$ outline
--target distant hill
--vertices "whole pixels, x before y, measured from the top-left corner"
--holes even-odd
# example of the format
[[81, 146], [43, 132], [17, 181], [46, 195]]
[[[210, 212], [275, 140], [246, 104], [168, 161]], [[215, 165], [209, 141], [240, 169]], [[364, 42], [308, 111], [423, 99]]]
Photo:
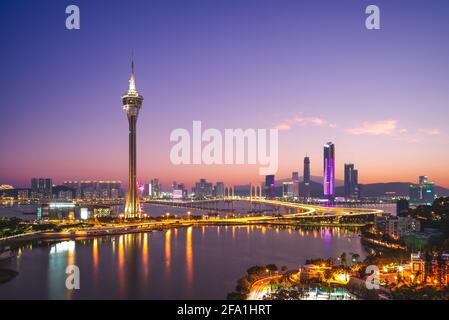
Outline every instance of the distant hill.
[[[409, 196], [409, 186], [413, 183], [405, 182], [392, 182], [390, 183], [382, 183], [364, 184], [360, 185], [360, 191], [362, 196], [367, 197], [383, 196], [387, 193], [394, 192], [398, 196]], [[323, 184], [314, 181], [320, 177], [314, 177], [311, 182], [310, 185], [311, 196], [315, 197], [319, 197], [323, 195]], [[249, 185], [241, 185], [236, 187], [235, 191], [236, 195], [249, 195]], [[449, 196], [449, 189], [439, 186], [435, 186], [435, 194], [438, 196]], [[282, 182], [290, 180], [288, 179], [276, 180], [276, 185], [275, 192], [277, 196], [282, 196]], [[344, 188], [341, 184], [336, 186], [335, 191], [337, 196], [344, 196]], [[305, 187], [303, 181], [300, 184], [300, 192], [302, 192]]]
[[[387, 193], [393, 192], [399, 196], [409, 196], [409, 188], [412, 183], [406, 182], [392, 182], [390, 183], [382, 183], [364, 184], [360, 186], [362, 196], [368, 196], [366, 197], [375, 196], [381, 196]], [[444, 188], [440, 186], [435, 186], [434, 192], [438, 196], [449, 196], [449, 189]], [[343, 195], [344, 193], [344, 188], [340, 187], [341, 188], [336, 188], [336, 193]]]

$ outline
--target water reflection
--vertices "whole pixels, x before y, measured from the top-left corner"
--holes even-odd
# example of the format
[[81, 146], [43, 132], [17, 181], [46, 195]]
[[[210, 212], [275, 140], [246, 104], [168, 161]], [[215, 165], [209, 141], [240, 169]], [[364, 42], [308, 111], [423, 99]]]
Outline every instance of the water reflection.
[[[72, 291], [66, 289], [66, 270], [67, 266], [75, 264], [75, 248], [76, 244], [75, 241], [64, 241], [51, 245], [48, 257], [48, 267], [47, 271], [48, 287], [48, 297], [51, 299], [59, 299], [63, 298], [67, 299], [71, 298]], [[28, 248], [25, 250], [29, 250], [29, 246]]]
[[192, 285], [193, 281], [193, 262], [192, 241], [192, 233], [193, 227], [191, 226], [187, 228], [186, 239], [186, 267], [187, 281], [190, 287]]
[[123, 289], [125, 285], [125, 269], [124, 271], [125, 265], [124, 266], [125, 258], [124, 237], [124, 235], [120, 235], [119, 237], [118, 252], [118, 276], [120, 289], [123, 290]]
[[[15, 280], [0, 286], [0, 298], [19, 298], [82, 299], [115, 299], [119, 298], [156, 299], [224, 299], [227, 293], [234, 290], [236, 282], [250, 266], [274, 263], [280, 266], [285, 265], [291, 269], [296, 269], [308, 259], [338, 257], [344, 252], [358, 253], [363, 260], [365, 253], [356, 230], [335, 228], [306, 228], [258, 226], [191, 227], [146, 233], [94, 238], [89, 240], [61, 241], [30, 246], [26, 245], [19, 248], [21, 252], [20, 259], [12, 259], [10, 267], [19, 271], [19, 275]], [[78, 264], [82, 276], [81, 289], [69, 292], [65, 289], [66, 269], [69, 264]], [[31, 287], [29, 279], [34, 279]]]
[[148, 243], [148, 233], [144, 233], [143, 237], [142, 254], [142, 261], [143, 267], [144, 281], [146, 282], [148, 281], [149, 269], [149, 262]]
[[98, 239], [96, 238], [94, 238], [93, 243], [93, 250], [92, 254], [93, 256], [93, 270], [95, 275], [98, 271]]
[[171, 255], [171, 231], [170, 229], [165, 232], [165, 267], [167, 275], [169, 272], [170, 274]]

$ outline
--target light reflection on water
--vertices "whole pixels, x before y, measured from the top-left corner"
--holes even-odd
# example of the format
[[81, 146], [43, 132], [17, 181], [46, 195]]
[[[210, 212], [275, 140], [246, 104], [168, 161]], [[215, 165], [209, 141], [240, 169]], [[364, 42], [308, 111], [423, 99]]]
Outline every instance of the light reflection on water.
[[[280, 267], [284, 265], [291, 269], [295, 269], [307, 259], [337, 257], [343, 252], [360, 254], [363, 259], [365, 252], [354, 230], [335, 228], [310, 229], [276, 228], [264, 226], [225, 226], [195, 227], [190, 227], [145, 233], [93, 238], [73, 241], [43, 242], [21, 247], [21, 257], [0, 264], [19, 271], [19, 276], [10, 282], [0, 286], [0, 298], [79, 299], [225, 299], [227, 293], [234, 290], [237, 281], [250, 266], [274, 263]], [[68, 264], [75, 264], [80, 268], [81, 289], [74, 291], [65, 290], [66, 270]]]

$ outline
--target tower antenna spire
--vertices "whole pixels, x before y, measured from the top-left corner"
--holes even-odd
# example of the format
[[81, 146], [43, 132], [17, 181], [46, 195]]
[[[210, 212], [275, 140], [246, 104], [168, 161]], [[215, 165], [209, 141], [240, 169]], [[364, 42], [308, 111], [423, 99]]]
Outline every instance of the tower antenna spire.
[[131, 56], [131, 69], [132, 75], [134, 78], [134, 49], [132, 49]]
[[137, 91], [135, 83], [134, 63], [134, 50], [132, 50], [131, 59], [131, 76], [129, 82], [129, 88], [128, 92], [131, 93], [137, 93]]

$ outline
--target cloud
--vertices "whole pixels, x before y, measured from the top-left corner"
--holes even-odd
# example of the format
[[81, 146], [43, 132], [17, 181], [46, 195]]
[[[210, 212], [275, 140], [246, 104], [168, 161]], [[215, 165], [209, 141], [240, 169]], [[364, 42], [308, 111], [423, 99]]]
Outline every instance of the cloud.
[[418, 132], [425, 135], [432, 135], [430, 136], [438, 135], [440, 134], [440, 130], [436, 128], [432, 128], [434, 129], [419, 129]]
[[397, 140], [403, 141], [411, 143], [418, 143], [422, 141], [429, 136], [435, 136], [440, 134], [440, 130], [436, 128], [418, 129], [409, 130], [409, 129], [398, 126], [398, 121], [390, 119], [388, 120], [384, 120], [371, 122], [367, 121], [363, 122], [361, 126], [346, 130], [348, 133], [356, 135], [376, 135], [374, 136], [384, 135], [389, 136]]
[[[303, 114], [302, 113], [298, 113], [291, 118], [287, 119], [280, 123], [274, 126], [275, 129], [282, 130], [289, 130], [293, 128], [294, 127], [317, 126], [323, 126], [327, 125], [328, 121], [320, 117], [314, 116], [303, 116]], [[337, 126], [334, 124], [330, 124], [329, 127], [334, 128]]]
[[[390, 120], [384, 120], [372, 122], [364, 121], [361, 126], [346, 130], [350, 133], [356, 135], [391, 135], [397, 132], [397, 120], [393, 120], [389, 119]], [[402, 129], [398, 131], [402, 131]]]
[[276, 129], [281, 131], [285, 130], [289, 130], [291, 127], [290, 125], [285, 123], [280, 123], [282, 124], [279, 124], [275, 126], [274, 125], [274, 129]]

